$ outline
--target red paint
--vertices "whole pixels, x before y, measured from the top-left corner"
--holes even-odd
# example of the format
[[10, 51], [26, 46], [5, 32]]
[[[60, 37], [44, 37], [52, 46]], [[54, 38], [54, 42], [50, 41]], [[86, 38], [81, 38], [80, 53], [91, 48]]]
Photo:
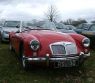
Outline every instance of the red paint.
[[83, 37], [84, 39], [85, 37], [83, 36], [78, 34], [72, 33], [74, 34], [69, 34], [61, 33], [53, 31], [47, 30], [29, 30], [31, 31], [26, 31], [19, 33], [12, 33], [14, 32], [10, 33], [10, 42], [12, 42], [12, 45], [16, 51], [17, 52], [19, 52], [19, 48], [20, 42], [23, 42], [24, 50], [25, 55], [29, 57], [31, 57], [33, 53], [33, 52], [29, 45], [30, 41], [34, 39], [38, 40], [40, 43], [40, 48], [37, 52], [37, 55], [40, 57], [44, 57], [47, 53], [51, 55], [50, 47], [49, 46], [51, 43], [63, 41], [71, 42], [76, 43], [78, 51], [79, 54], [81, 51], [86, 51], [84, 50], [89, 48], [84, 48], [82, 44]]

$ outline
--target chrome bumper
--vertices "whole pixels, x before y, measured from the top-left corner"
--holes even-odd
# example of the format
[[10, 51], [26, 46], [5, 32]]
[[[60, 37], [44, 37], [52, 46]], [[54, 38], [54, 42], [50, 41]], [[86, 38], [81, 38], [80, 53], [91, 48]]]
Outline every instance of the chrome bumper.
[[90, 57], [90, 53], [86, 54], [83, 54], [78, 56], [70, 57], [47, 57], [49, 56], [43, 57], [34, 57], [28, 58], [30, 57], [26, 57], [24, 58], [28, 61], [48, 61], [46, 60], [51, 61], [58, 61], [71, 60], [79, 60], [80, 58], [84, 59], [88, 57], [89, 55]]
[[[90, 53], [86, 54], [84, 54], [82, 53], [84, 52], [80, 53], [80, 55], [73, 56], [71, 57], [72, 56], [68, 57], [49, 57], [48, 53], [45, 57], [40, 58], [42, 57], [37, 57], [33, 58], [33, 57], [31, 58], [23, 57], [27, 60], [25, 61], [32, 62], [45, 62], [47, 66], [48, 66], [52, 65], [53, 62], [53, 66], [55, 68], [67, 67], [80, 66], [78, 65], [83, 64], [84, 60], [89, 56], [90, 56]], [[50, 63], [51, 63], [51, 64], [50, 65]]]

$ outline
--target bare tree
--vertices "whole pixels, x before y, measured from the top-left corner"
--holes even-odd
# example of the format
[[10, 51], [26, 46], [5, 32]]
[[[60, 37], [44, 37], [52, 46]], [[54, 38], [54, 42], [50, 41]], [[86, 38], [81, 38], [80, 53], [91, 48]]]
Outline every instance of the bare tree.
[[48, 9], [47, 13], [45, 13], [47, 19], [52, 22], [55, 21], [56, 21], [57, 17], [58, 19], [58, 14], [57, 10], [55, 6], [51, 5]]
[[68, 19], [62, 23], [65, 23], [63, 24], [70, 25], [68, 24], [76, 26], [82, 23], [87, 23], [87, 21], [86, 20], [81, 18], [82, 19], [73, 20], [75, 19]]

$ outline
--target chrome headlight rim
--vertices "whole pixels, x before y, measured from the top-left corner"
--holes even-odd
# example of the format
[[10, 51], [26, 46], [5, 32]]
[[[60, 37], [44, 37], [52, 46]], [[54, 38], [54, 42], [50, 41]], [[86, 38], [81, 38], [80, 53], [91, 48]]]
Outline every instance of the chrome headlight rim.
[[30, 43], [30, 47], [33, 51], [37, 51], [40, 47], [40, 42], [37, 40], [31, 40]]
[[84, 38], [82, 41], [83, 46], [85, 47], [89, 47], [90, 45], [90, 39], [88, 38]]

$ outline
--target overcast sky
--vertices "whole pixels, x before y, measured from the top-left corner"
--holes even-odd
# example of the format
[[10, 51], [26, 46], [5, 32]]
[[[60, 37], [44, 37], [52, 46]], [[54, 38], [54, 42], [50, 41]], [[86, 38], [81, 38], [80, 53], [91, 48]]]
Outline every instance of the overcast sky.
[[87, 20], [91, 20], [95, 18], [95, 0], [0, 0], [0, 19], [19, 19], [26, 20], [24, 19], [29, 20], [36, 19], [40, 20], [45, 18], [45, 17], [44, 13], [46, 12], [48, 8], [51, 4], [56, 6], [58, 13], [60, 17], [60, 20], [63, 20], [71, 18], [71, 19], [86, 18]]

